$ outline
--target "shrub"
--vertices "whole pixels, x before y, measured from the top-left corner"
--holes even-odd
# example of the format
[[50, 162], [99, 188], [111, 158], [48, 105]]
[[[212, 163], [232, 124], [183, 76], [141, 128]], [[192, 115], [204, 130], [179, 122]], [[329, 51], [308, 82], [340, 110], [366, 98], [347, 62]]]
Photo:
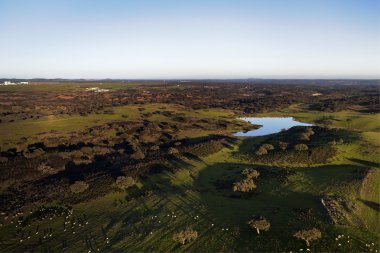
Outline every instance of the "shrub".
[[45, 164], [40, 164], [37, 168], [37, 170], [41, 172], [42, 174], [51, 175], [55, 174], [58, 172], [55, 169]]
[[321, 238], [321, 231], [315, 228], [308, 230], [301, 230], [295, 233], [294, 236], [295, 237], [299, 239], [300, 239], [304, 240], [307, 246], [310, 246], [310, 242], [313, 241], [317, 240]]
[[0, 156], [0, 163], [4, 163], [8, 162], [8, 158], [3, 156]]
[[157, 145], [155, 145], [150, 148], [152, 151], [156, 151], [160, 150], [160, 147]]
[[186, 243], [196, 239], [198, 238], [198, 232], [190, 228], [188, 228], [184, 230], [178, 232], [173, 235], [173, 240], [182, 244], [182, 245]]
[[248, 179], [244, 179], [238, 182], [233, 183], [233, 191], [248, 192], [256, 188], [257, 187], [253, 180], [254, 179], [246, 178]]
[[249, 179], [257, 178], [260, 174], [257, 170], [253, 169], [244, 169], [242, 173], [244, 175]]
[[267, 231], [270, 229], [270, 222], [268, 221], [263, 217], [254, 217], [247, 223], [251, 228], [256, 229], [257, 234], [260, 234], [260, 230]]
[[76, 181], [75, 183], [70, 185], [70, 189], [72, 193], [81, 193], [85, 191], [89, 186], [90, 185], [83, 181]]
[[328, 143], [328, 144], [333, 145], [340, 145], [344, 143], [344, 140], [342, 139], [337, 140], [339, 141], [333, 140], [329, 142]]
[[24, 157], [29, 159], [39, 157], [45, 154], [45, 151], [40, 148], [33, 150], [28, 150], [23, 152]]
[[132, 177], [126, 176], [118, 176], [115, 183], [116, 188], [121, 189], [126, 189], [131, 187], [135, 185], [136, 183], [136, 182]]
[[308, 146], [305, 144], [296, 144], [294, 147], [295, 150], [300, 151], [304, 151], [308, 150]]
[[279, 144], [278, 144], [280, 149], [284, 151], [284, 149], [285, 151], [288, 146], [290, 144], [286, 142], [281, 142], [280, 140]]
[[172, 154], [178, 154], [179, 153], [178, 149], [171, 147], [168, 149], [168, 154], [174, 155]]
[[139, 149], [137, 149], [131, 156], [131, 158], [137, 160], [141, 160], [145, 158], [145, 156], [143, 152]]

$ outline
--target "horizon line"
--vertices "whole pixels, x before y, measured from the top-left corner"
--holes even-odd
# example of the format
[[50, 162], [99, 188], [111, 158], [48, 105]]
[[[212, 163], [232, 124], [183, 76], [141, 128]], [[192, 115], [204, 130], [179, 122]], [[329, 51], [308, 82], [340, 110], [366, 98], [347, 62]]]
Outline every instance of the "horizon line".
[[187, 77], [179, 78], [149, 78], [107, 78], [109, 77], [101, 78], [85, 78], [81, 77], [77, 78], [69, 78], [55, 77], [51, 78], [45, 77], [21, 78], [16, 77], [8, 78], [4, 77], [0, 77], [0, 80], [39, 80], [37, 79], [44, 80], [86, 80], [90, 81], [99, 80], [122, 80], [126, 81], [133, 80], [150, 80], [175, 81], [179, 80], [183, 81], [192, 80], [380, 80], [380, 76], [378, 77], [282, 77], [249, 77], [245, 78], [241, 77], [232, 78], [234, 77], [226, 78], [214, 78], [210, 77], [206, 78], [185, 78]]

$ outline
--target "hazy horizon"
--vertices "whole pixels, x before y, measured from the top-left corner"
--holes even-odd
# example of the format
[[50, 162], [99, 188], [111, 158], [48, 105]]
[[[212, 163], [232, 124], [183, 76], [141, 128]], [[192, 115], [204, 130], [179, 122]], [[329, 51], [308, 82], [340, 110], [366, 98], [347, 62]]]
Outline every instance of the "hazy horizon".
[[380, 0], [346, 1], [335, 0], [307, 1], [296, 0], [282, 1], [273, 0], [259, 1], [240, 0], [236, 1], [176, 1], [172, 0], [154, 1], [88, 1], [0, 0], [0, 31], [3, 36], [0, 42], [0, 78], [10, 78], [115, 79], [239, 79], [254, 78], [277, 79], [378, 79], [380, 75]]
[[77, 77], [71, 78], [53, 77], [49, 78], [43, 77], [33, 77], [29, 78], [11, 77], [0, 77], [0, 80], [40, 80], [38, 79], [45, 80], [79, 80], [98, 81], [107, 80], [114, 81], [112, 80], [132, 81], [136, 80], [136, 81], [140, 80], [153, 81], [186, 81], [209, 80], [251, 80], [249, 79], [256, 80], [380, 80], [380, 77], [321, 77], [267, 77], [263, 78], [259, 77], [255, 77], [239, 78], [240, 77], [232, 78], [188, 78], [184, 77], [184, 78], [179, 77], [177, 78], [153, 78], [155, 77], [149, 78], [106, 78], [108, 77], [102, 78], [85, 78]]

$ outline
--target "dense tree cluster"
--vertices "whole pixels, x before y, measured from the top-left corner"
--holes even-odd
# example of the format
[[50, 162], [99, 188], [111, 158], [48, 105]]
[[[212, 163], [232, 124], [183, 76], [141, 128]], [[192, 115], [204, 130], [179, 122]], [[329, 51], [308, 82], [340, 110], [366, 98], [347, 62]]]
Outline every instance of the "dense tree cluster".
[[251, 169], [244, 169], [242, 172], [242, 173], [245, 177], [245, 178], [237, 182], [233, 183], [233, 191], [238, 192], [249, 192], [256, 188], [257, 187], [253, 179], [257, 178], [260, 174], [257, 170]]

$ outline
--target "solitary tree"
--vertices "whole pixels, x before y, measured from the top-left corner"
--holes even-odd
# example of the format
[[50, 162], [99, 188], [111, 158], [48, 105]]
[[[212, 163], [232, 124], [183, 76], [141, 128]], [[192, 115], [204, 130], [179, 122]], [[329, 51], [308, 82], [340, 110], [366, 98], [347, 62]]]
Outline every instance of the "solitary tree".
[[274, 150], [274, 146], [270, 144], [262, 144], [261, 147], [265, 148], [267, 150]]
[[119, 189], [126, 189], [131, 187], [136, 184], [136, 182], [132, 177], [126, 176], [120, 176], [116, 178], [115, 186]]
[[131, 156], [131, 158], [137, 160], [141, 160], [145, 158], [145, 156], [143, 152], [142, 153], [141, 149], [137, 149]]
[[307, 127], [309, 128], [306, 128], [306, 132], [310, 135], [314, 135], [314, 132], [312, 128], [311, 127]]
[[178, 149], [171, 147], [168, 149], [168, 154], [174, 155], [172, 154], [178, 154], [179, 153]]
[[304, 151], [308, 150], [308, 146], [305, 144], [296, 144], [294, 147], [295, 150], [300, 151]]
[[294, 236], [295, 237], [299, 239], [301, 239], [305, 241], [307, 246], [310, 246], [310, 242], [313, 241], [317, 240], [321, 238], [321, 231], [315, 228], [313, 228], [309, 230], [301, 230], [295, 233]]
[[301, 133], [300, 136], [300, 140], [310, 141], [308, 140], [310, 140], [310, 136], [309, 133], [305, 132], [303, 133]]
[[287, 146], [288, 148], [289, 143], [285, 142], [281, 142], [280, 140], [279, 144], [279, 148], [282, 150], [286, 150]]
[[268, 153], [267, 149], [261, 146], [262, 147], [258, 147], [260, 148], [254, 153], [257, 155], [266, 155]]
[[155, 145], [150, 148], [152, 151], [156, 151], [160, 150], [160, 147], [157, 145]]
[[37, 170], [41, 172], [43, 174], [52, 175], [57, 173], [59, 171], [57, 171], [53, 168], [52, 167], [47, 165], [48, 164], [42, 163], [44, 164], [40, 164], [37, 168]]
[[256, 184], [254, 183], [253, 179], [251, 179], [247, 178], [237, 182], [233, 183], [233, 191], [248, 192], [256, 188]]
[[258, 235], [259, 233], [260, 235], [260, 230], [267, 231], [270, 229], [270, 222], [265, 219], [266, 218], [259, 216], [261, 217], [255, 217], [248, 222], [248, 224], [251, 228], [256, 229]]
[[242, 173], [244, 175], [249, 179], [257, 178], [260, 174], [257, 170], [253, 169], [244, 169]]
[[314, 130], [313, 132], [312, 128], [306, 128], [305, 132], [301, 133], [300, 138], [302, 140], [304, 140], [309, 141], [311, 136], [314, 135]]
[[75, 183], [70, 185], [70, 188], [71, 192], [76, 193], [81, 193], [85, 191], [89, 186], [90, 185], [83, 181], [76, 181]]
[[182, 244], [182, 245], [193, 240], [197, 239], [198, 237], [198, 232], [190, 228], [186, 228], [188, 229], [182, 230], [178, 232], [173, 235], [173, 240]]

